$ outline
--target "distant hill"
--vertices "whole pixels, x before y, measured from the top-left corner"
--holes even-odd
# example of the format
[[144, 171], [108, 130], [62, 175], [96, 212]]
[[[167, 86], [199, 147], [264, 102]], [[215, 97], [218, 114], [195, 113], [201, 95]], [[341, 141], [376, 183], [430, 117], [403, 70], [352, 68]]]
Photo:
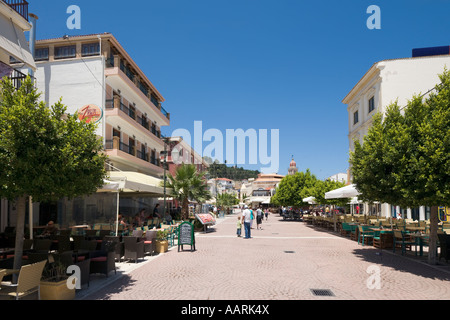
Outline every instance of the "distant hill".
[[210, 163], [209, 171], [209, 178], [225, 178], [233, 180], [242, 180], [251, 178], [255, 178], [261, 173], [257, 170], [248, 170], [241, 167], [230, 166], [230, 167], [225, 164], [221, 164], [217, 162], [213, 162], [215, 163]]

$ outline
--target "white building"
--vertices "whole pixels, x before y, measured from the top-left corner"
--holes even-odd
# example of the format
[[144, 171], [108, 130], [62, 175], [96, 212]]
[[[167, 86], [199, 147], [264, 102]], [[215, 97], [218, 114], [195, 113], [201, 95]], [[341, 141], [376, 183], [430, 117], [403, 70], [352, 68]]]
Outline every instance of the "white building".
[[337, 173], [325, 179], [326, 180], [334, 181], [338, 182], [342, 182], [346, 184], [347, 182], [348, 177], [347, 173]]
[[[10, 78], [16, 88], [19, 88], [22, 82], [28, 74], [28, 70], [22, 71], [15, 69], [12, 63], [18, 63], [33, 72], [37, 69], [27, 41], [24, 33], [32, 30], [32, 25], [29, 21], [28, 8], [28, 3], [9, 0], [0, 0], [0, 83], [5, 75]], [[3, 232], [6, 226], [11, 225], [15, 226], [16, 221], [15, 206], [11, 203], [4, 199], [0, 199], [0, 232]], [[30, 15], [33, 20], [34, 16]]]
[[[426, 94], [440, 82], [438, 75], [443, 73], [445, 67], [450, 67], [449, 47], [440, 47], [427, 50], [419, 50], [422, 55], [405, 58], [384, 60], [374, 64], [358, 82], [342, 101], [347, 107], [348, 114], [349, 144], [349, 149], [354, 152], [354, 140], [358, 140], [361, 144], [371, 125], [373, 115], [378, 112], [385, 113], [387, 106], [396, 101], [401, 106], [405, 106], [410, 99], [416, 94]], [[389, 204], [380, 204], [381, 216], [395, 216], [400, 212], [403, 218], [408, 218], [424, 220], [429, 218], [430, 208], [404, 208], [394, 207]], [[427, 55], [427, 52], [437, 52], [439, 55]], [[366, 208], [366, 210], [372, 211], [372, 208]]]

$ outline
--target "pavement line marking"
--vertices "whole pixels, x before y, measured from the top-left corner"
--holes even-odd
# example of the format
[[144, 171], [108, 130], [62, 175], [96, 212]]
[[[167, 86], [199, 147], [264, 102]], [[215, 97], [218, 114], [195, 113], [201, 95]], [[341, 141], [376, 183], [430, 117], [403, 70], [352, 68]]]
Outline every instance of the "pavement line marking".
[[[287, 237], [289, 236], [284, 237], [280, 237], [262, 236], [252, 236], [252, 238], [257, 239], [342, 239], [338, 237], [320, 237], [316, 236], [306, 237]], [[237, 236], [229, 235], [220, 236], [206, 235], [196, 235], [196, 237], [201, 238], [237, 238]]]

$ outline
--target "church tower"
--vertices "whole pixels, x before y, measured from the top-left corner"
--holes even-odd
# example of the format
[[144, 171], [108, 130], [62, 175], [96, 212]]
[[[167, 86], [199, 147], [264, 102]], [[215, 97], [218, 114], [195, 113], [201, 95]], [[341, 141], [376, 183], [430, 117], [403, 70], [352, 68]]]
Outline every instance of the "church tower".
[[292, 161], [290, 162], [290, 166], [288, 170], [288, 175], [295, 175], [298, 171], [298, 167], [297, 169], [296, 163], [292, 157]]

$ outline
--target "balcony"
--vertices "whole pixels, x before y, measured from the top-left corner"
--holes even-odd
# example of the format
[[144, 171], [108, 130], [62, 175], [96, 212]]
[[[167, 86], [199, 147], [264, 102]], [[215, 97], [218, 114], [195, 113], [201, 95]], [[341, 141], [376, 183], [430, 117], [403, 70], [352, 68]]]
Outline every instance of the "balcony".
[[19, 14], [26, 20], [29, 21], [28, 14], [28, 2], [25, 0], [1, 0], [4, 2], [8, 5]]
[[[9, 76], [7, 76], [11, 81], [15, 89], [17, 90], [22, 86], [22, 82], [29, 76], [15, 69], [11, 68], [9, 69], [11, 69], [10, 73], [11, 72]], [[34, 80], [33, 76], [32, 79], [33, 80]], [[0, 80], [1, 82], [1, 78]]]
[[135, 157], [136, 158], [144, 161], [158, 167], [162, 167], [162, 164], [159, 158], [158, 160], [154, 154], [154, 153], [151, 154], [142, 150], [137, 150], [135, 146], [131, 146], [122, 142], [121, 142], [116, 138], [112, 140], [106, 140], [105, 150], [118, 150]]
[[[138, 124], [154, 135], [159, 139], [161, 139], [161, 136], [160, 131], [156, 130], [156, 128], [152, 125], [151, 127], [149, 121], [147, 121], [147, 118], [139, 117], [141, 116], [136, 116], [136, 113], [119, 101], [117, 101], [118, 106], [119, 104], [119, 109]], [[115, 105], [114, 104], [114, 99], [110, 99], [106, 100], [105, 108], [108, 109], [114, 109]]]

